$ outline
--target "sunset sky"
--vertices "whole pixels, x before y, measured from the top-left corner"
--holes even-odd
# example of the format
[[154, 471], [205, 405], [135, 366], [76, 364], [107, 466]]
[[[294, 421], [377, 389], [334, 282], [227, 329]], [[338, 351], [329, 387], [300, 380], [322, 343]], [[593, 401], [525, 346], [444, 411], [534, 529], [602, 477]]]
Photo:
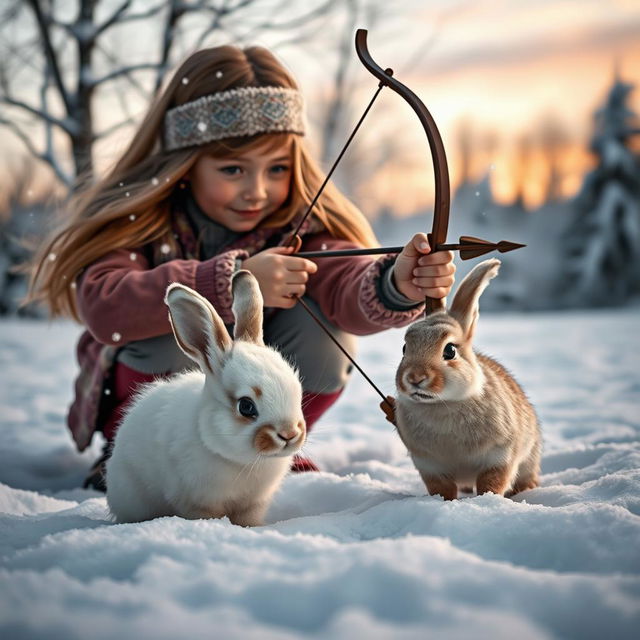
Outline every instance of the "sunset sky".
[[[394, 68], [397, 78], [412, 88], [422, 98], [438, 123], [448, 154], [452, 183], [457, 183], [459, 168], [456, 144], [456, 129], [465, 120], [478, 140], [493, 135], [496, 139], [488, 155], [478, 155], [471, 171], [478, 177], [490, 171], [493, 189], [499, 199], [507, 202], [517, 191], [514, 174], [519, 142], [524, 135], [535, 139], [545, 118], [556, 120], [567, 137], [560, 160], [565, 195], [574, 193], [592, 160], [587, 151], [594, 110], [602, 103], [613, 77], [616, 64], [623, 80], [640, 85], [640, 2], [628, 0], [479, 0], [472, 2], [440, 1], [416, 2], [394, 15], [394, 8], [403, 3], [390, 3], [389, 15], [370, 28], [368, 42], [371, 53], [381, 66]], [[383, 170], [369, 186], [362, 205], [369, 209], [385, 202], [403, 214], [431, 203], [431, 169], [425, 137], [415, 115], [394, 93], [383, 92], [370, 116], [373, 131], [393, 129], [406, 143], [405, 154]], [[526, 176], [525, 197], [530, 207], [538, 204], [545, 188], [547, 167], [533, 146]], [[363, 81], [359, 102], [364, 107], [377, 85], [357, 61], [353, 70]], [[633, 94], [632, 107], [640, 113], [640, 87]], [[305, 82], [304, 70], [292, 66]], [[377, 110], [383, 114], [377, 121]]]
[[[453, 185], [459, 180], [460, 168], [457, 133], [463, 122], [470, 128], [475, 151], [471, 171], [477, 179], [489, 171], [494, 192], [503, 202], [514, 197], [522, 168], [518, 158], [524, 136], [529, 140], [524, 192], [530, 207], [539, 203], [545, 188], [548, 168], [537, 148], [543, 119], [553, 119], [566, 137], [559, 160], [563, 176], [563, 191], [567, 196], [576, 191], [591, 159], [586, 152], [594, 110], [601, 104], [612, 81], [616, 64], [622, 79], [640, 85], [640, 0], [401, 0], [384, 4], [367, 0], [378, 8], [377, 18], [369, 18], [363, 10], [355, 25], [369, 28], [369, 49], [382, 67], [392, 67], [398, 79], [412, 88], [423, 100], [438, 123], [447, 151]], [[403, 215], [431, 205], [431, 167], [426, 140], [416, 116], [400, 97], [387, 90], [382, 93], [357, 139], [362, 157], [372, 159], [376, 151], [393, 141], [394, 151], [381, 167], [373, 161], [364, 184], [355, 194], [362, 208], [372, 216], [384, 205]], [[326, 33], [303, 48], [282, 46], [275, 51], [301, 82], [312, 126], [319, 120], [321, 98], [330, 88], [339, 36], [345, 30], [346, 16], [327, 22]], [[343, 126], [347, 134], [378, 85], [358, 61], [354, 49], [350, 67], [352, 112]], [[98, 148], [102, 165], [119, 153], [132, 131], [128, 130], [110, 139]], [[107, 118], [116, 97], [106, 94], [97, 107], [98, 116]], [[6, 158], [21, 146], [11, 134], [2, 143]], [[279, 35], [260, 38], [257, 43], [276, 47]], [[632, 107], [640, 114], [640, 88], [633, 95]], [[149, 38], [138, 38], [128, 46], [149, 47]], [[306, 5], [298, 0], [296, 7]]]

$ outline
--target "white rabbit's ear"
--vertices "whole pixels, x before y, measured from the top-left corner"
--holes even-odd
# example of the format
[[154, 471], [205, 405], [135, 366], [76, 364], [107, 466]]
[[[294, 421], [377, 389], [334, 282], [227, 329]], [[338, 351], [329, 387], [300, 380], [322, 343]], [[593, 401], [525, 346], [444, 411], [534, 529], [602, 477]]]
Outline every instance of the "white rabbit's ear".
[[232, 285], [233, 301], [232, 308], [235, 319], [234, 338], [238, 340], [244, 340], [263, 346], [263, 298], [256, 278], [248, 270], [238, 270], [232, 278]]
[[211, 304], [203, 297], [188, 287], [175, 283], [168, 286], [164, 302], [169, 306], [169, 319], [178, 345], [185, 354], [199, 364], [203, 372], [209, 372], [213, 374], [220, 369], [224, 355], [232, 346], [232, 341], [222, 320]]
[[479, 298], [491, 279], [497, 275], [501, 262], [496, 259], [490, 259], [480, 263], [469, 272], [459, 285], [450, 308], [449, 313], [461, 324], [466, 338], [470, 341], [473, 336], [479, 315]]

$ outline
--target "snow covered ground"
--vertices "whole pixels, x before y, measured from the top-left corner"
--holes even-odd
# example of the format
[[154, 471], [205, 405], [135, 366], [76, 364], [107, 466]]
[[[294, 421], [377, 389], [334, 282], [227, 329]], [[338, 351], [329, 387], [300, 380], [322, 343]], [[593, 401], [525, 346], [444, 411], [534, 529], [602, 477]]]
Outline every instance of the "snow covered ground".
[[[379, 412], [377, 395], [358, 377], [312, 435], [306, 449], [325, 471], [288, 477], [269, 512], [266, 527], [242, 529], [225, 520], [191, 521], [168, 517], [141, 524], [111, 525], [103, 495], [77, 488], [100, 447], [80, 455], [73, 448], [63, 425], [75, 369], [72, 352], [78, 330], [75, 326], [11, 320], [0, 322], [0, 636], [7, 639], [164, 638], [492, 638], [637, 638], [640, 625], [640, 337], [640, 310], [556, 314], [482, 316], [476, 343], [480, 349], [501, 359], [522, 383], [541, 415], [545, 439], [542, 486], [509, 499], [491, 495], [466, 497], [452, 503], [427, 495], [399, 440]], [[360, 361], [372, 378], [390, 393], [404, 332], [394, 331], [361, 340]]]

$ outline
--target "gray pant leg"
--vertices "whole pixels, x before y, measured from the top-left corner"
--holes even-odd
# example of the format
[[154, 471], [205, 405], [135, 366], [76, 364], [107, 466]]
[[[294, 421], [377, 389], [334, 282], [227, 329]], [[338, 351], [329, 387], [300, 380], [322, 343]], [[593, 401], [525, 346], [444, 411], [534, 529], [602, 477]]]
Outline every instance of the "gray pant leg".
[[[301, 304], [296, 304], [292, 309], [280, 309], [271, 317], [265, 320], [264, 331], [264, 339], [266, 344], [278, 349], [284, 356], [299, 369], [303, 390], [316, 393], [331, 393], [342, 389], [348, 381], [352, 368], [351, 363], [318, 325]], [[355, 358], [356, 337], [329, 324], [315, 302], [305, 296], [304, 301], [323, 322], [349, 355]]]

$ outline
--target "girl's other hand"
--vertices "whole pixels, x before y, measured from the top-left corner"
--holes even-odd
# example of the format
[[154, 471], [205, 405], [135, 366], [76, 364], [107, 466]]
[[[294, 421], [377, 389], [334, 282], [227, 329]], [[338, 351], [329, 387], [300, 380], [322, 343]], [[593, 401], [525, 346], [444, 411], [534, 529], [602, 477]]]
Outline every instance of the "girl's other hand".
[[456, 268], [453, 262], [453, 253], [449, 251], [439, 251], [432, 254], [426, 233], [417, 233], [405, 247], [396, 260], [393, 269], [393, 277], [397, 289], [408, 298], [415, 301], [422, 301], [426, 296], [437, 299], [446, 297], [449, 293], [454, 282], [454, 275]]
[[258, 253], [243, 261], [242, 268], [251, 272], [257, 279], [266, 307], [291, 308], [296, 304], [296, 298], [304, 295], [309, 275], [317, 272], [317, 264], [307, 259], [289, 255], [293, 252], [293, 247], [274, 247]]

